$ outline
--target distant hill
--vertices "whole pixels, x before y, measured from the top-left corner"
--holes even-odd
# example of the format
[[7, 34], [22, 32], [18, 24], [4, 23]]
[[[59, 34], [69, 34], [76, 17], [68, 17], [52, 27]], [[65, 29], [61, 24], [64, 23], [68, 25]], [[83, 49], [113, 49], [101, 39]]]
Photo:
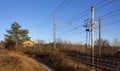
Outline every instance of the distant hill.
[[28, 57], [28, 56], [21, 53], [20, 53], [13, 51], [8, 51], [4, 49], [1, 50], [0, 48], [0, 71], [46, 71], [45, 67], [37, 62], [33, 59]]

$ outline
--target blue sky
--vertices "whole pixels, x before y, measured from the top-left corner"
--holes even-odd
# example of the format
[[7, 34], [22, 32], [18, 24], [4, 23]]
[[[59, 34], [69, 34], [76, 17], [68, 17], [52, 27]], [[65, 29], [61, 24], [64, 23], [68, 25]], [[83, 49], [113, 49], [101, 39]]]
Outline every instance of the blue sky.
[[[61, 38], [61, 39], [70, 41], [75, 43], [76, 42], [85, 42], [85, 28], [81, 26], [85, 25], [84, 24], [84, 20], [89, 18], [90, 20], [91, 16], [91, 6], [95, 6], [95, 20], [97, 23], [98, 19], [101, 19], [102, 29], [102, 38], [110, 40], [116, 39], [114, 38], [120, 39], [120, 35], [119, 37], [120, 31], [120, 22], [120, 11], [119, 12], [120, 6], [120, 0], [80, 0], [65, 0], [65, 1], [63, 5], [58, 9], [55, 12], [55, 10], [64, 0], [0, 0], [0, 27], [1, 25], [0, 32], [0, 40], [4, 40], [4, 34], [6, 34], [6, 29], [10, 29], [11, 24], [15, 22], [19, 23], [22, 27], [24, 29], [28, 29], [29, 31], [29, 35], [31, 38], [31, 40], [36, 40], [41, 39], [47, 41], [45, 42], [52, 41], [53, 41], [53, 16], [56, 15], [57, 32], [56, 36], [58, 37], [56, 38]], [[95, 33], [95, 39], [99, 38], [98, 37], [98, 25], [96, 22]], [[113, 11], [116, 11], [105, 17], [99, 17]], [[79, 29], [75, 30], [73, 30], [73, 27], [77, 27], [80, 26]], [[65, 26], [65, 24], [70, 24], [71, 22], [72, 27], [71, 27], [68, 25]], [[52, 14], [53, 12], [54, 11], [55, 14]], [[77, 18], [77, 20], [73, 20]], [[117, 21], [119, 21], [119, 22], [115, 23]], [[87, 10], [89, 11], [86, 11]], [[86, 14], [88, 15], [85, 15]], [[81, 17], [82, 16], [84, 17]]]

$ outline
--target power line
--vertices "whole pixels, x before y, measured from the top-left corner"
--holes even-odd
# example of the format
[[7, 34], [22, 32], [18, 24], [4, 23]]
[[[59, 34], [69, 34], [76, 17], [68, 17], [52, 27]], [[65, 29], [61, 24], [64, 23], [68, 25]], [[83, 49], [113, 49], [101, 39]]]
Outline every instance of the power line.
[[[116, 16], [117, 14], [117, 17], [120, 13], [120, 12], [112, 15], [109, 15], [107, 18], [107, 16], [101, 19], [103, 20], [110, 18], [112, 18]], [[105, 18], [106, 19], [104, 19], [104, 18]]]
[[[120, 20], [113, 22], [106, 25], [103, 25], [101, 26], [102, 28], [114, 25], [120, 23]], [[98, 29], [97, 27], [96, 29]], [[102, 29], [102, 31], [103, 31], [103, 30]]]
[[[83, 17], [88, 15], [90, 12], [89, 9], [86, 10], [84, 11], [82, 13], [85, 15], [80, 16], [81, 14], [80, 14], [70, 19], [70, 20], [68, 20], [68, 22], [70, 21], [70, 22], [73, 22], [78, 20]], [[110, 1], [104, 4], [102, 6], [99, 6], [101, 4], [101, 2], [104, 3], [105, 1], [104, 0], [101, 1], [94, 6], [98, 7], [97, 10], [99, 10], [100, 8], [102, 8], [110, 4], [113, 2], [113, 0]], [[84, 13], [87, 13], [87, 14], [84, 14]], [[99, 7], [98, 6], [99, 6]]]
[[102, 26], [103, 27], [110, 26], [115, 24], [120, 23], [120, 20], [119, 20], [117, 21], [116, 21], [112, 23]]
[[[90, 12], [89, 9], [86, 10], [82, 12], [84, 14], [84, 13], [87, 13], [87, 14], [80, 16], [81, 14], [79, 14], [78, 16], [74, 17], [69, 20], [70, 22], [73, 22], [79, 19], [78, 19], [88, 15]], [[97, 8], [96, 10], [99, 9], [108, 5], [111, 4], [113, 2], [113, 0], [110, 1]], [[95, 5], [96, 7], [99, 6], [101, 4], [101, 2], [103, 3], [103, 2], [106, 2], [104, 0], [100, 1], [99, 3]], [[75, 20], [74, 18], [76, 18]], [[74, 19], [73, 21], [72, 19]], [[87, 13], [88, 12], [88, 13]]]
[[[101, 19], [103, 20], [101, 21], [108, 19], [109, 18], [113, 18], [116, 14], [118, 16], [120, 13], [120, 8], [115, 10], [114, 10], [103, 15], [97, 18], [96, 19], [96, 20], [100, 18]], [[117, 14], [117, 12], [118, 12], [118, 13]], [[105, 18], [105, 19], [104, 20], [104, 18]], [[119, 21], [118, 20], [118, 22], [119, 22]], [[114, 24], [114, 23], [113, 22], [113, 24]]]
[[89, 15], [90, 12], [88, 12], [88, 13], [77, 18], [71, 21], [72, 22], [76, 21], [85, 16]]
[[78, 34], [85, 33], [85, 31], [80, 31], [82, 32], [78, 32], [67, 36], [65, 37], [69, 37], [74, 36]]
[[[83, 17], [88, 15], [90, 13], [88, 13], [75, 19], [71, 21], [70, 20], [68, 21], [73, 22]], [[62, 28], [64, 27], [60, 28], [61, 31]], [[86, 11], [87, 11], [87, 10], [86, 9]]]
[[[95, 10], [95, 11], [108, 5], [110, 4], [115, 0], [112, 0], [104, 4], [96, 9]], [[81, 18], [88, 15], [90, 12], [88, 12], [88, 13], [82, 16], [77, 18], [77, 19], [72, 20], [73, 23], [75, 21], [80, 19], [78, 18]], [[104, 2], [104, 0], [102, 1], [95, 5], [96, 7], [101, 4], [101, 2]], [[88, 10], [89, 10], [89, 9], [88, 8]], [[87, 10], [86, 9], [86, 11], [87, 11]]]
[[108, 32], [115, 31], [119, 31], [120, 29], [114, 29], [110, 30], [105, 30], [101, 32], [107, 32], [110, 31]]
[[[112, 3], [114, 1], [112, 0], [109, 2], [104, 4], [107, 5], [108, 5]], [[101, 6], [97, 9], [100, 9], [102, 7], [106, 7], [102, 5], [103, 6]], [[103, 16], [109, 15], [107, 14]], [[73, 35], [74, 35], [74, 34], [73, 33]]]
[[[112, 0], [106, 3], [101, 6], [98, 5], [102, 4], [100, 3], [103, 2], [101, 3], [106, 2], [104, 0], [100, 2], [94, 6], [97, 7], [98, 6], [100, 7], [96, 8], [95, 11], [96, 11], [112, 3], [114, 0]], [[118, 10], [117, 8], [116, 12]], [[76, 20], [75, 19], [75, 21], [76, 21]]]
[[96, 11], [112, 3], [114, 0], [112, 0], [106, 3], [101, 6], [100, 6], [94, 10]]
[[[87, 16], [89, 14], [89, 10], [90, 9], [86, 10], [82, 13], [88, 13], [81, 16], [79, 16], [79, 15], [75, 17], [70, 19], [69, 21], [73, 22], [77, 20], [82, 17]], [[97, 8], [98, 9], [105, 7], [104, 5], [108, 5], [114, 1], [112, 0], [108, 2]], [[97, 7], [100, 3], [96, 5]], [[74, 20], [74, 18], [75, 18], [75, 19]]]
[[[120, 9], [116, 9], [116, 10], [109, 12], [97, 18], [97, 19], [102, 18], [106, 16], [110, 15], [119, 11], [120, 11]], [[119, 14], [119, 13], [118, 12], [118, 14]]]
[[[102, 34], [103, 32], [107, 32], [118, 31], [120, 30], [119, 28], [115, 29], [110, 30], [112, 29], [108, 30], [101, 30]], [[98, 33], [100, 32], [95, 32]]]
[[[50, 17], [52, 17], [53, 15], [58, 15], [62, 9], [63, 10], [70, 3], [71, 0], [69, 0], [67, 1], [67, 0], [64, 0], [61, 4], [46, 20], [45, 22], [48, 21]], [[50, 30], [48, 31], [49, 32], [53, 30]], [[50, 21], [52, 21], [52, 19]], [[63, 3], [65, 3], [63, 4]], [[66, 1], [66, 2], [65, 1]]]
[[[80, 18], [85, 16], [89, 14], [90, 13], [90, 9], [88, 9], [84, 11], [78, 15], [74, 17], [67, 21], [73, 22], [79, 19]], [[101, 1], [97, 4], [95, 5], [96, 7], [102, 3], [100, 2], [106, 2], [103, 0]], [[81, 17], [81, 14], [85, 14], [86, 15], [82, 15]], [[86, 14], [84, 13], [88, 13]]]
[[44, 23], [41, 23], [45, 25], [46, 22], [54, 15], [57, 11], [58, 10], [63, 6], [66, 1], [67, 0], [64, 0], [53, 12], [49, 15], [45, 21], [42, 22]]
[[[90, 13], [90, 9], [87, 9], [84, 11], [83, 12], [72, 18], [70, 20], [68, 20], [68, 23], [70, 21], [70, 22], [73, 22], [79, 19], [77, 19], [87, 15], [88, 13]], [[113, 0], [110, 1], [101, 6], [96, 9], [99, 9], [106, 6], [113, 2]], [[95, 7], [99, 6], [100, 4], [104, 3], [105, 1], [103, 0], [96, 4]], [[82, 14], [85, 14], [85, 15], [82, 15]], [[84, 13], [87, 13], [87, 14]], [[101, 2], [102, 2], [102, 3]], [[81, 15], [82, 15], [82, 16]]]
[[70, 0], [65, 4], [64, 4], [62, 8], [57, 11], [60, 11], [56, 13], [57, 16], [60, 12], [61, 11], [69, 4], [71, 0]]
[[95, 5], [93, 6], [96, 7], [105, 2], [105, 0], [103, 0], [101, 1]]
[[76, 30], [80, 29], [80, 28], [84, 26], [79, 25], [81, 26], [76, 27], [72, 29], [67, 30], [59, 34], [67, 34]]

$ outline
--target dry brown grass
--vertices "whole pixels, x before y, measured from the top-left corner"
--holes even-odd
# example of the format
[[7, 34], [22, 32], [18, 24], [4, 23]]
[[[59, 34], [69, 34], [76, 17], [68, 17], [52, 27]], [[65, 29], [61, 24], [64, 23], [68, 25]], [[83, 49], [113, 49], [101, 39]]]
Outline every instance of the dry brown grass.
[[12, 51], [7, 51], [1, 52], [0, 50], [0, 71], [46, 71], [46, 69], [40, 64], [33, 59], [28, 57], [29, 56], [24, 55], [24, 54]]

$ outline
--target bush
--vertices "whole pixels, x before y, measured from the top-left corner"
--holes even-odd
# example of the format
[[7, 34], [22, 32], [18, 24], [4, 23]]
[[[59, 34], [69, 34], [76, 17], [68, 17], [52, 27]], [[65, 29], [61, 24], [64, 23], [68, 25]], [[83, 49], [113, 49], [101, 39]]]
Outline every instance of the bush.
[[39, 50], [39, 48], [24, 48], [24, 50], [22, 49], [23, 52], [29, 56], [47, 65], [52, 68], [56, 71], [74, 71], [74, 68], [71, 66], [67, 64], [66, 64], [64, 56], [62, 53], [52, 51], [48, 50], [50, 51], [46, 50]]
[[52, 68], [53, 68], [58, 71], [74, 71], [74, 68], [71, 66], [67, 64], [66, 64], [65, 60], [64, 55], [58, 52], [54, 52], [51, 51], [47, 52], [42, 52], [40, 56], [39, 57], [39, 61], [43, 62]]
[[14, 49], [15, 43], [13, 42], [6, 42], [5, 44], [5, 48], [10, 50], [14, 50], [15, 48]]

